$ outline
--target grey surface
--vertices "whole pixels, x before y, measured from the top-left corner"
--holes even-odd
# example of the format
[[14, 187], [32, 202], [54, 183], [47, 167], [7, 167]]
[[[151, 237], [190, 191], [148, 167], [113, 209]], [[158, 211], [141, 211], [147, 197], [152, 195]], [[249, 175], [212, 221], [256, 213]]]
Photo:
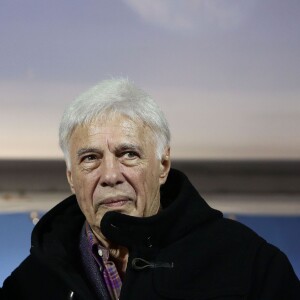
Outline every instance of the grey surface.
[[[222, 194], [231, 193], [273, 193], [296, 194], [300, 192], [300, 161], [227, 161], [175, 161], [172, 161], [172, 167], [177, 168], [185, 172], [196, 187], [200, 193], [218, 193]], [[0, 192], [15, 192], [19, 193], [32, 192], [69, 192], [69, 189], [65, 174], [65, 163], [61, 160], [0, 160]]]

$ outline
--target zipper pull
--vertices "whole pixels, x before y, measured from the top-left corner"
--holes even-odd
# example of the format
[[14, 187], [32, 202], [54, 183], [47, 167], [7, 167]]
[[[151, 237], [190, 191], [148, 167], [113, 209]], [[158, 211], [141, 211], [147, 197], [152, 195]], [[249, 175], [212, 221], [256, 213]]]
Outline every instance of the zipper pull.
[[174, 263], [172, 261], [171, 263], [167, 262], [150, 262], [144, 259], [140, 258], [134, 258], [131, 264], [133, 269], [138, 270], [142, 270], [148, 268], [172, 268], [174, 267]]

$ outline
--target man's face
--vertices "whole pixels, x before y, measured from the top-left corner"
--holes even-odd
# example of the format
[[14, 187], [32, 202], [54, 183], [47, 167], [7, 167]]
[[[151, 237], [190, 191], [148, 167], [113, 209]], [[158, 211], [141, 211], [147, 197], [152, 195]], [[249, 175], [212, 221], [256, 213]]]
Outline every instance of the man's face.
[[108, 211], [117, 211], [131, 216], [144, 217], [153, 215], [158, 212], [160, 204], [160, 185], [165, 182], [170, 168], [169, 149], [166, 150], [161, 160], [156, 157], [156, 146], [151, 130], [140, 121], [136, 122], [122, 115], [118, 115], [110, 119], [103, 121], [95, 121], [88, 125], [77, 127], [71, 137], [69, 145], [71, 167], [66, 173], [72, 190], [76, 195], [80, 207], [87, 220], [97, 237], [103, 239], [99, 226], [103, 215]]

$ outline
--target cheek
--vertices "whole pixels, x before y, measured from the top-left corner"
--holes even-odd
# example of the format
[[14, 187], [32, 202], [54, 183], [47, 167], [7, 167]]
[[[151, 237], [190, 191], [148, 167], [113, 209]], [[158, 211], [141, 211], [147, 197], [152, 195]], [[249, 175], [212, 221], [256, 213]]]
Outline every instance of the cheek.
[[159, 181], [159, 167], [157, 161], [158, 160], [153, 159], [148, 161], [147, 162], [145, 165], [139, 166], [136, 170], [136, 177], [138, 181], [139, 182], [144, 183], [142, 184], [146, 187], [150, 187], [154, 185], [155, 185], [155, 183]]
[[95, 188], [97, 184], [98, 177], [96, 172], [89, 172], [91, 173], [82, 174], [78, 174], [80, 175], [76, 177], [75, 184], [76, 192], [78, 192], [85, 195], [86, 196], [90, 195]]
[[156, 196], [159, 189], [159, 180], [158, 176], [156, 172], [152, 170], [153, 171], [144, 170], [144, 172], [139, 173], [139, 174], [136, 179], [136, 181], [138, 185], [138, 192], [140, 197], [141, 195], [142, 204], [145, 206], [149, 205], [153, 200]]
[[97, 184], [95, 184], [95, 179], [91, 176], [86, 176], [82, 177], [78, 177], [74, 182], [75, 194], [76, 194], [79, 205], [84, 212], [92, 212], [93, 210], [93, 194]]
[[97, 216], [95, 212], [94, 208], [90, 201], [85, 198], [81, 198], [79, 199], [78, 200], [78, 204], [81, 210], [89, 224], [92, 225], [98, 224], [97, 217]]

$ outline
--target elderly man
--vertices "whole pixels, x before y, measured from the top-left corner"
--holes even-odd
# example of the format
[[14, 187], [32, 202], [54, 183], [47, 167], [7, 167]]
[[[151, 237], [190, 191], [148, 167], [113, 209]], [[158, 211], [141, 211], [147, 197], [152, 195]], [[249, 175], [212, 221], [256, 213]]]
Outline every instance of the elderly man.
[[209, 207], [183, 173], [170, 169], [170, 133], [164, 115], [150, 97], [125, 79], [104, 81], [76, 99], [64, 113], [60, 127], [60, 144], [66, 160], [68, 181], [74, 194], [55, 207], [42, 218], [33, 231], [31, 252], [28, 258], [6, 280], [0, 294], [2, 299], [92, 299], [150, 300], [159, 299], [253, 299], [300, 299], [299, 282], [286, 256], [249, 229], [239, 223], [223, 218], [220, 212]]

